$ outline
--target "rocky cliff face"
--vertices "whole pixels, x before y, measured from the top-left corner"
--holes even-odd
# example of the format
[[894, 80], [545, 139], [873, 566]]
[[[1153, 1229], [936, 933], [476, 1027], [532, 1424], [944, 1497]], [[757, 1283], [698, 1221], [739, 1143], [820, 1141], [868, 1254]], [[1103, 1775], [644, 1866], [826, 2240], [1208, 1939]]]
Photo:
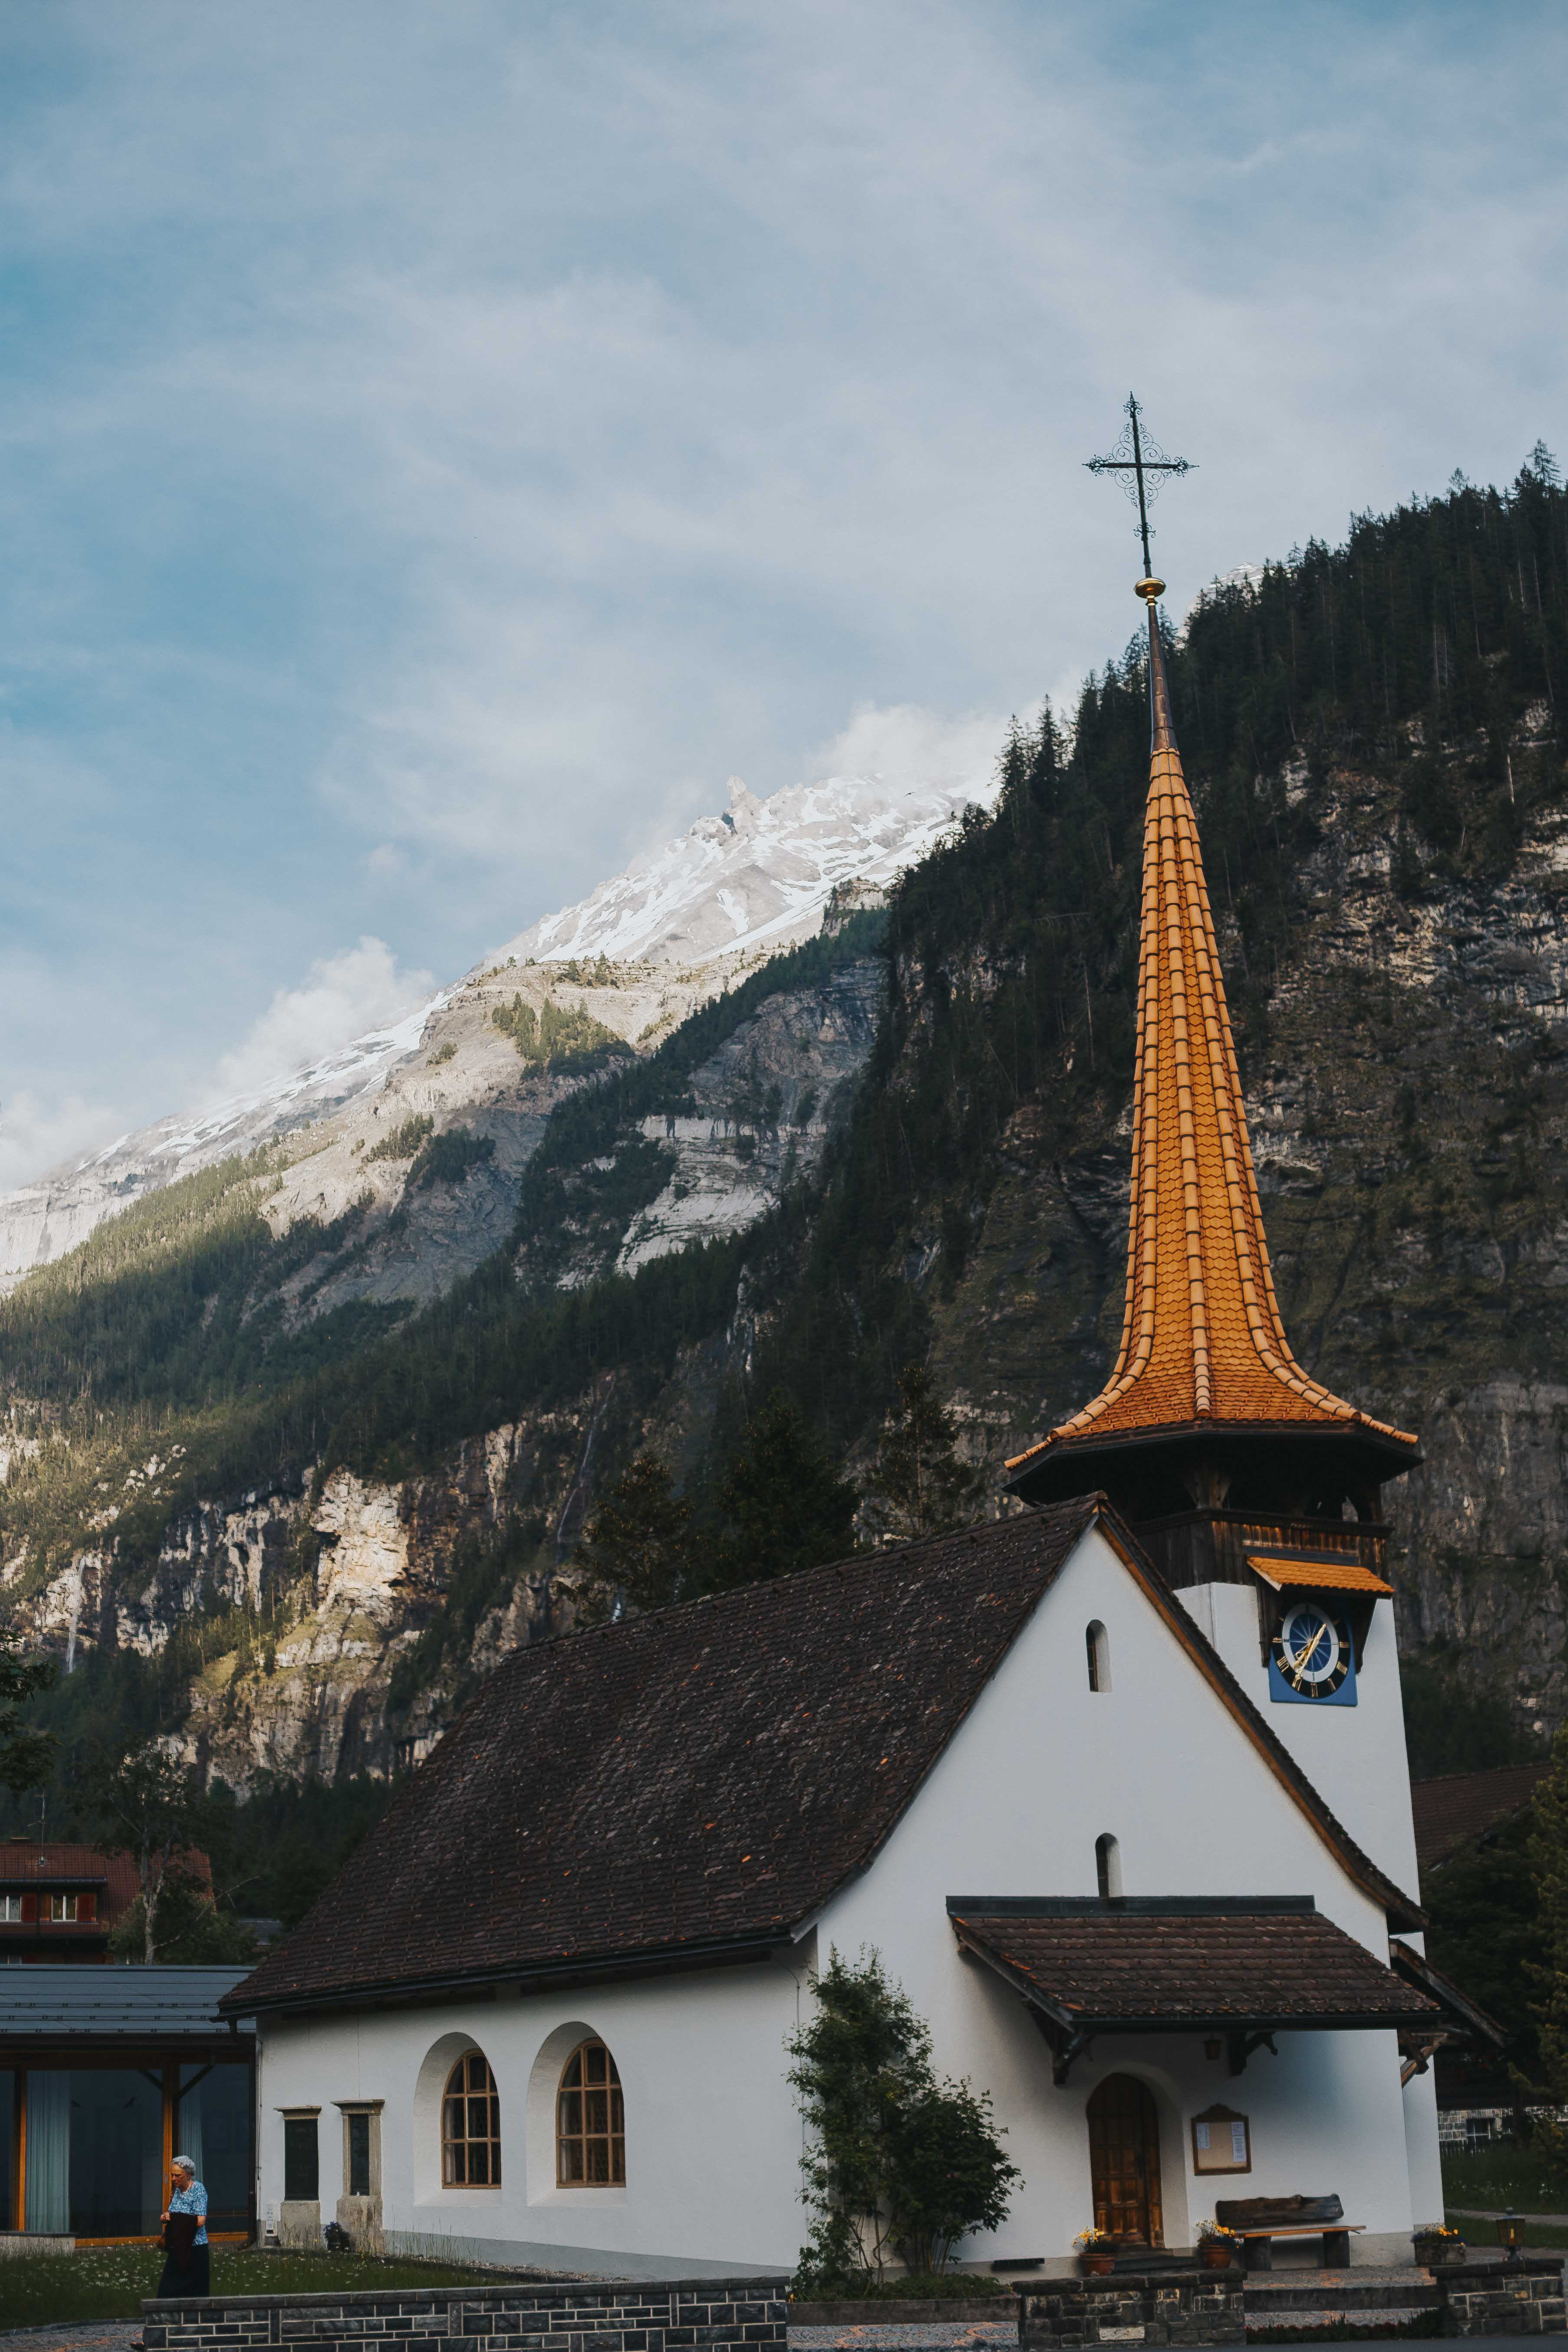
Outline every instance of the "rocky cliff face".
[[[86, 1462], [78, 1475], [79, 1544], [40, 1582], [26, 1543], [10, 1545], [4, 1574], [15, 1614], [75, 1669], [95, 1653], [158, 1661], [174, 1695], [166, 1743], [245, 1797], [263, 1779], [383, 1778], [427, 1753], [460, 1696], [511, 1647], [572, 1622], [574, 1580], [561, 1570], [580, 1534], [602, 1458], [623, 1458], [671, 1399], [641, 1414], [625, 1402], [613, 1369], [562, 1411], [529, 1412], [475, 1433], [417, 1477], [375, 1477], [318, 1459], [296, 1483], [178, 1508], [184, 1447], [174, 1440], [105, 1476]], [[510, 1244], [520, 1176], [554, 1108], [596, 1079], [531, 1072], [492, 1015], [520, 993], [510, 971], [456, 992], [416, 1062], [393, 1074], [374, 1100], [331, 1124], [322, 1146], [261, 1189], [268, 1221], [325, 1236], [285, 1277], [276, 1299], [294, 1330], [353, 1300], [418, 1302]], [[519, 1276], [570, 1289], [755, 1223], [790, 1187], [810, 1186], [831, 1135], [844, 1125], [877, 1030], [884, 967], [862, 955], [815, 983], [769, 994], [671, 1088], [671, 1108], [629, 1122], [604, 1153], [566, 1172], [567, 1213], [517, 1255]], [[459, 1182], [409, 1193], [416, 1145], [401, 1159], [369, 1159], [377, 1139], [448, 1117], [455, 1098], [467, 1110], [461, 1131], [492, 1139], [493, 1151]], [[68, 1481], [74, 1437], [54, 1423], [45, 1437], [13, 1438], [4, 1465], [20, 1479]], [[608, 1218], [595, 1210], [605, 1171], [654, 1144], [658, 1181]], [[171, 1512], [149, 1560], [141, 1548], [161, 1505]], [[673, 1387], [689, 1395], [704, 1380], [691, 1358]], [[707, 1390], [731, 1343], [721, 1333], [709, 1358]], [[608, 980], [585, 998], [604, 1006], [615, 992]], [[548, 982], [523, 972], [541, 1003]]]
[[[1552, 804], [1526, 825], [1508, 870], [1490, 882], [1456, 873], [1414, 839], [1389, 773], [1347, 764], [1311, 782], [1297, 768], [1280, 780], [1316, 836], [1294, 878], [1299, 926], [1243, 1041], [1244, 1077], [1258, 1171], [1282, 1304], [1297, 1354], [1336, 1391], [1422, 1434], [1423, 1466], [1384, 1492], [1405, 1654], [1435, 1661], [1471, 1687], [1506, 1696], [1522, 1735], [1542, 1740], [1568, 1714], [1563, 1587], [1568, 1564], [1568, 1391], [1563, 1378], [1568, 1232], [1560, 1173], [1568, 1122], [1568, 812]], [[1095, 1391], [1121, 1334], [1130, 1106], [1113, 1092], [1068, 1134], [1046, 1100], [1023, 1104], [1006, 1128], [961, 1277], [942, 1283], [941, 1244], [927, 1231], [938, 1368], [991, 1461], [1020, 1449]], [[1557, 757], [1543, 705], [1531, 708], [1515, 731], [1514, 756]], [[1222, 942], [1237, 989], [1247, 981], [1235, 924]], [[1224, 931], [1226, 877], [1210, 867]], [[1447, 748], [1456, 765], [1480, 751], [1459, 743]]]
[[[1090, 684], [1070, 750], [1049, 722], [1008, 744], [996, 817], [972, 820], [894, 888], [886, 958], [844, 934], [827, 961], [693, 1013], [679, 966], [573, 961], [568, 948], [679, 930], [688, 867], [753, 856], [763, 820], [739, 803], [733, 844], [700, 839], [664, 900], [647, 875], [532, 944], [555, 961], [489, 967], [447, 998], [398, 1065], [248, 1178], [266, 1220], [146, 1231], [124, 1267], [108, 1252], [29, 1284], [5, 1309], [14, 1364], [1, 1508], [7, 1601], [65, 1655], [162, 1660], [185, 1696], [166, 1735], [240, 1789], [264, 1775], [383, 1774], [424, 1753], [466, 1688], [509, 1648], [572, 1622], [571, 1552], [597, 1485], [646, 1444], [680, 1471], [710, 1471], [738, 1401], [782, 1381], [853, 1469], [868, 1462], [896, 1371], [927, 1358], [1001, 1508], [1002, 1461], [1094, 1393], [1116, 1348], [1121, 1307], [1145, 706], [1135, 662]], [[1424, 1465], [1387, 1495], [1405, 1650], [1464, 1690], [1501, 1694], [1526, 1742], [1568, 1717], [1564, 1146], [1568, 1127], [1568, 772], [1550, 686], [1568, 601], [1568, 500], [1542, 475], [1508, 502], [1463, 489], [1196, 610], [1171, 672], [1200, 818], [1280, 1301], [1300, 1359], [1341, 1393], [1423, 1433]], [[518, 997], [540, 1025], [546, 1002], [634, 1045], [596, 1075], [529, 1061]], [[1538, 544], [1508, 536], [1540, 509]]]

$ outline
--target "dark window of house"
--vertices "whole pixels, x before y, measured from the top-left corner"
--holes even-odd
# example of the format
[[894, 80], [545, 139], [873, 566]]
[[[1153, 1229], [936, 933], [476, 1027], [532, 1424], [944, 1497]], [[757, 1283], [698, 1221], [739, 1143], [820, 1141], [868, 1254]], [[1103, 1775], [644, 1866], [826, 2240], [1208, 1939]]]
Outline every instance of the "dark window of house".
[[347, 2191], [348, 2195], [369, 2197], [371, 2189], [371, 2118], [368, 2113], [350, 2113], [347, 2117], [348, 2174]]
[[284, 2197], [287, 2201], [315, 2201], [319, 2197], [318, 2122], [314, 2116], [290, 2116], [284, 2119]]

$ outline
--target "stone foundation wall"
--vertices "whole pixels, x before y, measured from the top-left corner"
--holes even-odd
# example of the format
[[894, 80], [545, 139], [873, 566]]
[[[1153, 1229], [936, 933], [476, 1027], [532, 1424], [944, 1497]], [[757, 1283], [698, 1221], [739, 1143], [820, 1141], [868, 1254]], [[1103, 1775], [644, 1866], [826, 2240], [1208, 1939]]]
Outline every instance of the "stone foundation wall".
[[225, 2296], [190, 2302], [149, 2300], [142, 2304], [146, 2352], [247, 2352], [249, 2347], [290, 2346], [319, 2352], [786, 2352], [788, 2307], [783, 2281], [772, 2280], [673, 2282], [499, 2281], [497, 2284], [308, 2294]]
[[1215, 2346], [1245, 2343], [1244, 2273], [1238, 2264], [1223, 2270], [1194, 2265], [1191, 2269], [1116, 2273], [1100, 2276], [1056, 2279], [1018, 2290], [1020, 2345], [1026, 2348], [1122, 2344]]
[[1514, 2269], [1497, 2263], [1437, 2267], [1432, 2274], [1442, 2296], [1443, 2335], [1448, 2336], [1568, 2333], [1568, 2307], [1564, 2301], [1562, 2258], [1527, 2257]]

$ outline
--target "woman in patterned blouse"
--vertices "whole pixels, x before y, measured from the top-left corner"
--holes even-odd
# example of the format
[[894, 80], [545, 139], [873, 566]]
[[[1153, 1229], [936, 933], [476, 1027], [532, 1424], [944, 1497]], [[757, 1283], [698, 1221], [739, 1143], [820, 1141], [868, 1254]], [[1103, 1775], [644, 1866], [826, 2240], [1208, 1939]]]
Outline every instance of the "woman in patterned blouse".
[[[182, 2155], [172, 2159], [173, 2190], [163, 2215], [166, 2258], [157, 2291], [159, 2298], [188, 2299], [210, 2294], [210, 2250], [205, 2225], [207, 2194], [189, 2158]], [[194, 2219], [194, 2233], [189, 2225]]]

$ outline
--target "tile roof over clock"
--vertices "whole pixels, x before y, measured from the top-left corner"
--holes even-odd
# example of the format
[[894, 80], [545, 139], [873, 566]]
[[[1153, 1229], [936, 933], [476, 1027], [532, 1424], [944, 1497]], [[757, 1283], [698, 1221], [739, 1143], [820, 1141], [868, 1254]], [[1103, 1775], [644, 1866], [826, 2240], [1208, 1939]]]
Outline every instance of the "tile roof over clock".
[[468, 1984], [590, 1979], [756, 1957], [788, 1942], [847, 1880], [871, 1862], [1080, 1538], [1097, 1523], [1271, 1771], [1359, 1885], [1399, 1925], [1420, 1925], [1421, 1914], [1353, 1843], [1101, 1496], [1091, 1496], [517, 1650], [498, 1667], [307, 1917], [223, 2004], [237, 2013]]
[[1194, 816], [1173, 728], [1154, 594], [1163, 583], [1146, 582], [1151, 675], [1152, 744], [1144, 835], [1128, 1264], [1121, 1342], [1110, 1380], [1098, 1396], [1007, 1467], [1025, 1475], [1051, 1454], [1087, 1441], [1238, 1427], [1349, 1432], [1396, 1456], [1414, 1457], [1416, 1440], [1337, 1398], [1297, 1364], [1284, 1332], [1271, 1272], [1234, 1044]]

